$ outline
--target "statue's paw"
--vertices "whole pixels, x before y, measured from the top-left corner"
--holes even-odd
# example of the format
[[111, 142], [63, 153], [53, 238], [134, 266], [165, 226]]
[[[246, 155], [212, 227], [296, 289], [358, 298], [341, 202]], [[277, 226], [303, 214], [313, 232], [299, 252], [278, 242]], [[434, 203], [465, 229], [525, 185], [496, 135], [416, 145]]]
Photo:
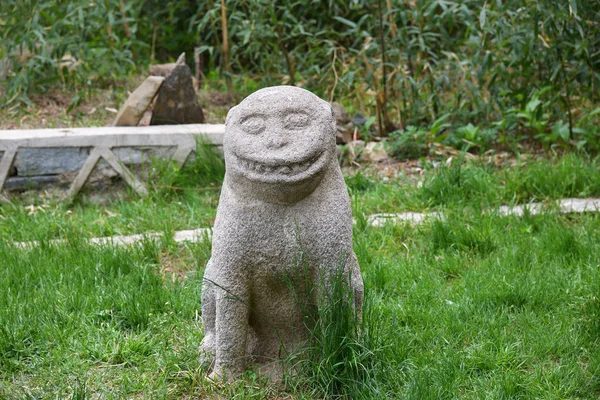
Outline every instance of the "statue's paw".
[[203, 341], [200, 346], [199, 353], [199, 365], [209, 368], [214, 364], [215, 358], [215, 353], [214, 348]]
[[242, 371], [233, 371], [229, 369], [221, 367], [215, 367], [212, 372], [208, 376], [209, 380], [215, 383], [231, 383], [235, 381], [238, 376], [242, 375]]

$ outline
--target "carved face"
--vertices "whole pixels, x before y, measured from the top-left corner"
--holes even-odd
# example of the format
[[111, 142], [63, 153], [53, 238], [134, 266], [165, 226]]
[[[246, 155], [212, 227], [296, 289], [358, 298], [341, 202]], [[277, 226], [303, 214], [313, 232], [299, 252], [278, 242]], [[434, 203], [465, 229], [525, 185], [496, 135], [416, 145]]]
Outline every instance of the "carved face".
[[224, 143], [225, 156], [228, 173], [242, 176], [251, 181], [269, 183], [299, 183], [310, 179], [324, 170], [335, 153], [335, 122], [332, 116], [330, 105], [306, 90], [294, 87], [281, 86], [263, 89], [252, 94], [229, 112]]

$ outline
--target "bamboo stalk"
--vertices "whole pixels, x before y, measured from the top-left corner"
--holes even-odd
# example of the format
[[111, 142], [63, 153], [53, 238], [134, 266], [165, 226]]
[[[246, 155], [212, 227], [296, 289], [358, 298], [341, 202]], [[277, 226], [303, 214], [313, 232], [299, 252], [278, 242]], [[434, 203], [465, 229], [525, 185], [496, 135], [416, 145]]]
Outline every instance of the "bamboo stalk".
[[127, 19], [126, 11], [125, 9], [124, 2], [125, 1], [121, 0], [119, 2], [120, 7], [120, 11], [122, 15], [124, 20], [124, 24], [125, 36], [129, 39], [131, 39], [131, 32], [129, 22]]
[[[129, 21], [127, 19], [127, 15], [125, 7], [124, 0], [119, 0], [120, 12], [121, 12], [124, 23], [124, 27], [125, 35], [130, 41], [132, 37], [131, 32]], [[131, 49], [133, 59], [136, 60], [137, 58], [137, 54], [134, 46], [132, 46]]]
[[156, 23], [154, 23], [153, 28], [152, 41], [151, 48], [150, 61], [152, 65], [155, 61], [155, 53], [157, 36], [157, 32], [158, 28]]
[[199, 46], [194, 49], [195, 70], [196, 86], [196, 90], [200, 90], [202, 86], [202, 79], [203, 75], [202, 72], [203, 64], [202, 55], [198, 52]]
[[224, 68], [226, 72], [226, 80], [228, 91], [231, 95], [233, 92], [230, 61], [230, 52], [228, 40], [228, 35], [227, 16], [226, 11], [225, 0], [221, 0], [221, 14], [222, 36], [222, 47], [224, 59]]
[[281, 25], [277, 24], [276, 29], [278, 37], [279, 46], [283, 53], [287, 64], [289, 76], [289, 83], [291, 86], [295, 86], [295, 70], [294, 65], [291, 59], [291, 57], [286, 47], [285, 40], [284, 42], [283, 35]]
[[382, 86], [382, 91], [379, 99], [380, 105], [379, 110], [381, 114], [381, 118], [378, 118], [380, 134], [382, 137], [387, 135], [389, 131], [393, 130], [393, 125], [390, 120], [387, 110], [388, 99], [387, 92], [387, 78], [386, 55], [383, 21], [383, 11], [382, 0], [378, 0], [379, 27], [379, 37], [381, 49]]

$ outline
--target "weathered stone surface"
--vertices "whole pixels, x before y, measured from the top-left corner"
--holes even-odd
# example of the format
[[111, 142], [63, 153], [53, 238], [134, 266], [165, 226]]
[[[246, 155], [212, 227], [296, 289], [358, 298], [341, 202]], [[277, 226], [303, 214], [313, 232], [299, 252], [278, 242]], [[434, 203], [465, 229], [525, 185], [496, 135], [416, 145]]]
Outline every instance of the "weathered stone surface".
[[389, 158], [389, 157], [382, 142], [368, 142], [365, 147], [361, 154], [361, 159], [364, 161], [376, 162], [380, 162]]
[[362, 309], [363, 285], [358, 263], [352, 249], [352, 221], [349, 198], [343, 176], [336, 159], [336, 126], [330, 105], [306, 90], [295, 87], [280, 86], [260, 90], [251, 95], [230, 111], [227, 117], [224, 150], [226, 173], [214, 226], [212, 254], [205, 271], [205, 284], [202, 294], [202, 311], [205, 328], [205, 337], [201, 345], [202, 362], [214, 362], [212, 377], [233, 377], [243, 372], [249, 363], [257, 363], [261, 372], [275, 379], [281, 375], [282, 364], [278, 361], [305, 345], [307, 337], [307, 314], [315, 311], [317, 300], [329, 286], [332, 275], [339, 271], [353, 292], [357, 311]]
[[76, 171], [80, 169], [89, 155], [89, 148], [60, 147], [54, 148], [23, 148], [19, 150], [15, 158], [14, 165], [19, 176], [27, 176], [50, 175]]
[[175, 147], [153, 146], [149, 146], [147, 147], [115, 147], [111, 149], [120, 162], [127, 165], [149, 163], [152, 159], [156, 158], [169, 159], [173, 154], [176, 148]]
[[138, 123], [138, 126], [150, 126], [151, 121], [152, 117], [152, 111], [149, 107], [143, 114]]
[[184, 64], [178, 64], [165, 79], [158, 92], [152, 116], [151, 125], [187, 124], [200, 123], [204, 123], [204, 117], [194, 89], [191, 72], [188, 66]]
[[348, 151], [348, 161], [350, 161], [350, 163], [353, 163], [360, 158], [365, 148], [366, 143], [362, 140], [354, 140], [350, 142], [349, 142], [347, 147]]
[[[74, 172], [78, 171], [83, 165], [89, 154], [89, 148], [68, 148], [24, 148], [18, 152], [10, 175], [17, 173], [19, 177], [37, 177], [47, 175], [55, 175]], [[116, 147], [111, 149], [119, 161], [126, 165], [136, 165], [147, 164], [154, 158], [168, 159], [174, 154], [175, 146], [148, 146], [146, 147]], [[104, 177], [112, 177], [118, 175], [104, 160], [100, 160], [96, 167], [97, 173]]]
[[333, 113], [334, 116], [337, 124], [340, 125], [344, 125], [350, 122], [350, 118], [348, 113], [344, 106], [337, 102], [332, 102], [331, 105]]
[[156, 76], [150, 76], [132, 93], [121, 107], [113, 123], [113, 126], [137, 126], [145, 111], [151, 103], [162, 84], [165, 78]]
[[349, 143], [352, 139], [354, 128], [348, 113], [344, 106], [336, 102], [331, 103], [331, 104], [337, 127], [336, 136], [336, 144], [342, 144]]
[[4, 189], [8, 191], [33, 190], [37, 190], [47, 188], [51, 186], [55, 186], [62, 183], [61, 179], [59, 175], [47, 175], [45, 176], [19, 177], [11, 177], [7, 179], [4, 185]]

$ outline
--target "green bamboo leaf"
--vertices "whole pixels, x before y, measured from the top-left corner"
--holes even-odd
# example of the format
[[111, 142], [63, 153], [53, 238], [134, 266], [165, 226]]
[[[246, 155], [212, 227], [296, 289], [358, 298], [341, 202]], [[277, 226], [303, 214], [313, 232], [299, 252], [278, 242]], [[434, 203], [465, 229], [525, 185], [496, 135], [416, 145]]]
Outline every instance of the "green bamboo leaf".
[[339, 16], [335, 16], [332, 18], [356, 30], [357, 24], [349, 20]]
[[482, 7], [479, 17], [480, 27], [482, 29], [484, 29], [486, 24], [486, 8], [484, 7]]
[[569, 4], [570, 14], [576, 17], [576, 18], [578, 17], [577, 0], [569, 0]]

